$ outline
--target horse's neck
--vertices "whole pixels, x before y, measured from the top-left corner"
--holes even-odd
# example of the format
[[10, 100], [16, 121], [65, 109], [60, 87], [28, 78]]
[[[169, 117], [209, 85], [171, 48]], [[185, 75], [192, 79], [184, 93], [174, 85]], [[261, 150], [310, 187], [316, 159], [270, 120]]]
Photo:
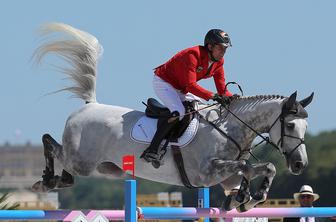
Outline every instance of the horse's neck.
[[[268, 133], [271, 127], [281, 112], [281, 105], [284, 98], [277, 96], [260, 96], [256, 97], [252, 97], [239, 99], [234, 102], [230, 108], [231, 111], [236, 114], [239, 118], [250, 126], [259, 133]], [[239, 131], [243, 136], [242, 140], [245, 140], [244, 143], [248, 143], [252, 142], [255, 138], [256, 134], [246, 126], [244, 125], [232, 115], [229, 115], [228, 120], [229, 133], [234, 127], [235, 129], [239, 128]]]
[[269, 129], [281, 112], [281, 106], [283, 99], [281, 98], [262, 98], [258, 99], [253, 97], [249, 99], [245, 99], [237, 100], [237, 103], [232, 105], [232, 111], [243, 120], [259, 132], [264, 133], [268, 133]]
[[[271, 127], [281, 112], [282, 102], [284, 99], [284, 97], [276, 96], [255, 96], [251, 97], [246, 97], [238, 99], [232, 102], [229, 108], [229, 110], [237, 116], [243, 121], [259, 133], [268, 133]], [[208, 108], [204, 105], [200, 105], [199, 108], [201, 109], [206, 108], [199, 112], [206, 117], [210, 121], [217, 123], [219, 127], [223, 129], [234, 138], [236, 139], [238, 143], [242, 143], [247, 145], [253, 141], [256, 136], [256, 134], [245, 125], [238, 120], [235, 116], [227, 112], [224, 108], [220, 108], [220, 105], [212, 106]]]

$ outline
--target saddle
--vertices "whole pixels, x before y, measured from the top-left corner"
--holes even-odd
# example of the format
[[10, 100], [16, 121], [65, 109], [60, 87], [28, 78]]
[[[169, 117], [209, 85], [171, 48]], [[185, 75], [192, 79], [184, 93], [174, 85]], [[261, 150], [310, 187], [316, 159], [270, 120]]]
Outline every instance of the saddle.
[[[184, 101], [183, 104], [185, 108], [185, 113], [187, 113], [180, 122], [176, 124], [176, 125], [168, 135], [165, 139], [169, 140], [169, 142], [176, 142], [183, 134], [188, 127], [190, 123], [194, 117], [194, 113], [196, 105], [197, 101]], [[147, 101], [145, 113], [147, 117], [151, 118], [158, 119], [158, 121], [157, 125], [160, 125], [162, 121], [166, 120], [169, 116], [171, 113], [168, 108], [160, 103], [160, 102], [153, 98], [149, 98]]]
[[[163, 163], [163, 158], [167, 152], [167, 148], [169, 143], [177, 143], [179, 138], [184, 134], [192, 120], [194, 116], [192, 111], [194, 110], [195, 102], [184, 102], [183, 104], [185, 107], [186, 114], [183, 117], [179, 122], [179, 116], [174, 116], [174, 111], [172, 114], [169, 109], [163, 105], [153, 98], [149, 98], [147, 101], [145, 113], [147, 117], [157, 119], [157, 131], [152, 139], [151, 144], [142, 154], [139, 158], [144, 158], [147, 162], [151, 162], [154, 168], [159, 168]], [[165, 141], [163, 146], [159, 145], [164, 139]], [[171, 144], [170, 144], [171, 148], [175, 147]], [[168, 127], [166, 129], [162, 128], [166, 126]], [[172, 120], [174, 122], [168, 122]]]

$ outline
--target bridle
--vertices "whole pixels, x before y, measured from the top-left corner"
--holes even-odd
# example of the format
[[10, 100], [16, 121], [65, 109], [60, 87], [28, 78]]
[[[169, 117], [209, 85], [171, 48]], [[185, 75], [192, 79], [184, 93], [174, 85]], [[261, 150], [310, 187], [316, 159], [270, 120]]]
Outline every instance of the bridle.
[[284, 138], [287, 137], [299, 140], [300, 141], [291, 151], [287, 152], [283, 150], [282, 149], [282, 154], [286, 156], [286, 158], [290, 158], [290, 157], [292, 154], [300, 145], [305, 144], [304, 138], [294, 136], [286, 134], [285, 127], [285, 117], [290, 114], [292, 114], [294, 115], [298, 113], [295, 111], [289, 110], [285, 108], [285, 105], [284, 105], [281, 113], [271, 126], [269, 130], [270, 131], [276, 123], [279, 119], [280, 120], [281, 128], [281, 136], [279, 140], [276, 144], [274, 144], [277, 149], [281, 152], [279, 146], [282, 147], [284, 142]]

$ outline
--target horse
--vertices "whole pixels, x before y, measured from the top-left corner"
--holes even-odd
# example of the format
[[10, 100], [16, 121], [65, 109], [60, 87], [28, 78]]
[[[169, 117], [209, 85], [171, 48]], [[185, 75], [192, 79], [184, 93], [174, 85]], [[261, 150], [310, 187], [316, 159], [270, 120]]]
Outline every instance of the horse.
[[[136, 158], [136, 176], [150, 180], [180, 186], [184, 185], [175, 162], [172, 150], [168, 147], [164, 160], [164, 165], [156, 170], [151, 164], [138, 159], [148, 145], [132, 139], [131, 134], [133, 127], [139, 119], [145, 116], [144, 112], [118, 106], [101, 104], [96, 101], [96, 84], [97, 64], [103, 50], [97, 39], [92, 35], [63, 23], [51, 23], [44, 26], [41, 33], [47, 36], [57, 33], [63, 37], [59, 39], [58, 35], [53, 35], [55, 39], [50, 39], [39, 46], [36, 50], [34, 55], [37, 63], [41, 63], [44, 56], [50, 53], [58, 55], [68, 63], [69, 67], [61, 69], [73, 82], [73, 86], [62, 89], [70, 92], [85, 101], [85, 105], [67, 117], [61, 145], [48, 134], [43, 135], [42, 139], [46, 161], [43, 179], [35, 183], [32, 187], [33, 191], [42, 192], [69, 187], [74, 184], [74, 175], [89, 176], [96, 172], [113, 177], [121, 177], [125, 175], [122, 170], [122, 157], [128, 154], [134, 154]], [[288, 97], [276, 95], [244, 96], [234, 99], [229, 106], [215, 103], [211, 105], [199, 103], [196, 114], [197, 125], [193, 139], [179, 150], [183, 159], [185, 171], [191, 185], [195, 187], [209, 187], [219, 184], [227, 191], [240, 184], [238, 195], [227, 198], [224, 207], [227, 211], [235, 207], [241, 211], [249, 210], [259, 203], [265, 201], [276, 172], [274, 164], [267, 162], [250, 163], [249, 158], [253, 142], [257, 136], [261, 136], [280, 151], [287, 163], [288, 170], [295, 175], [301, 174], [308, 164], [308, 160], [304, 140], [304, 135], [306, 131], [308, 113], [304, 108], [313, 100], [313, 93], [308, 97], [300, 101], [296, 101], [297, 93], [295, 92]], [[263, 181], [254, 194], [250, 193], [250, 182], [257, 177], [263, 177]], [[53, 163], [55, 158], [60, 161], [63, 171], [61, 176], [54, 175]], [[269, 133], [269, 139], [262, 136]]]

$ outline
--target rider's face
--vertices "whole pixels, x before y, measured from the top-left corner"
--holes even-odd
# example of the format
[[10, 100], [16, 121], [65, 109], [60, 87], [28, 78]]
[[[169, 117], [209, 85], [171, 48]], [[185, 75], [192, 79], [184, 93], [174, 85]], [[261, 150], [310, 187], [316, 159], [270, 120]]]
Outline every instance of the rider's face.
[[214, 45], [209, 45], [209, 48], [212, 54], [212, 57], [217, 61], [221, 60], [223, 57], [226, 51], [227, 47], [226, 47], [221, 44], [218, 44]]

